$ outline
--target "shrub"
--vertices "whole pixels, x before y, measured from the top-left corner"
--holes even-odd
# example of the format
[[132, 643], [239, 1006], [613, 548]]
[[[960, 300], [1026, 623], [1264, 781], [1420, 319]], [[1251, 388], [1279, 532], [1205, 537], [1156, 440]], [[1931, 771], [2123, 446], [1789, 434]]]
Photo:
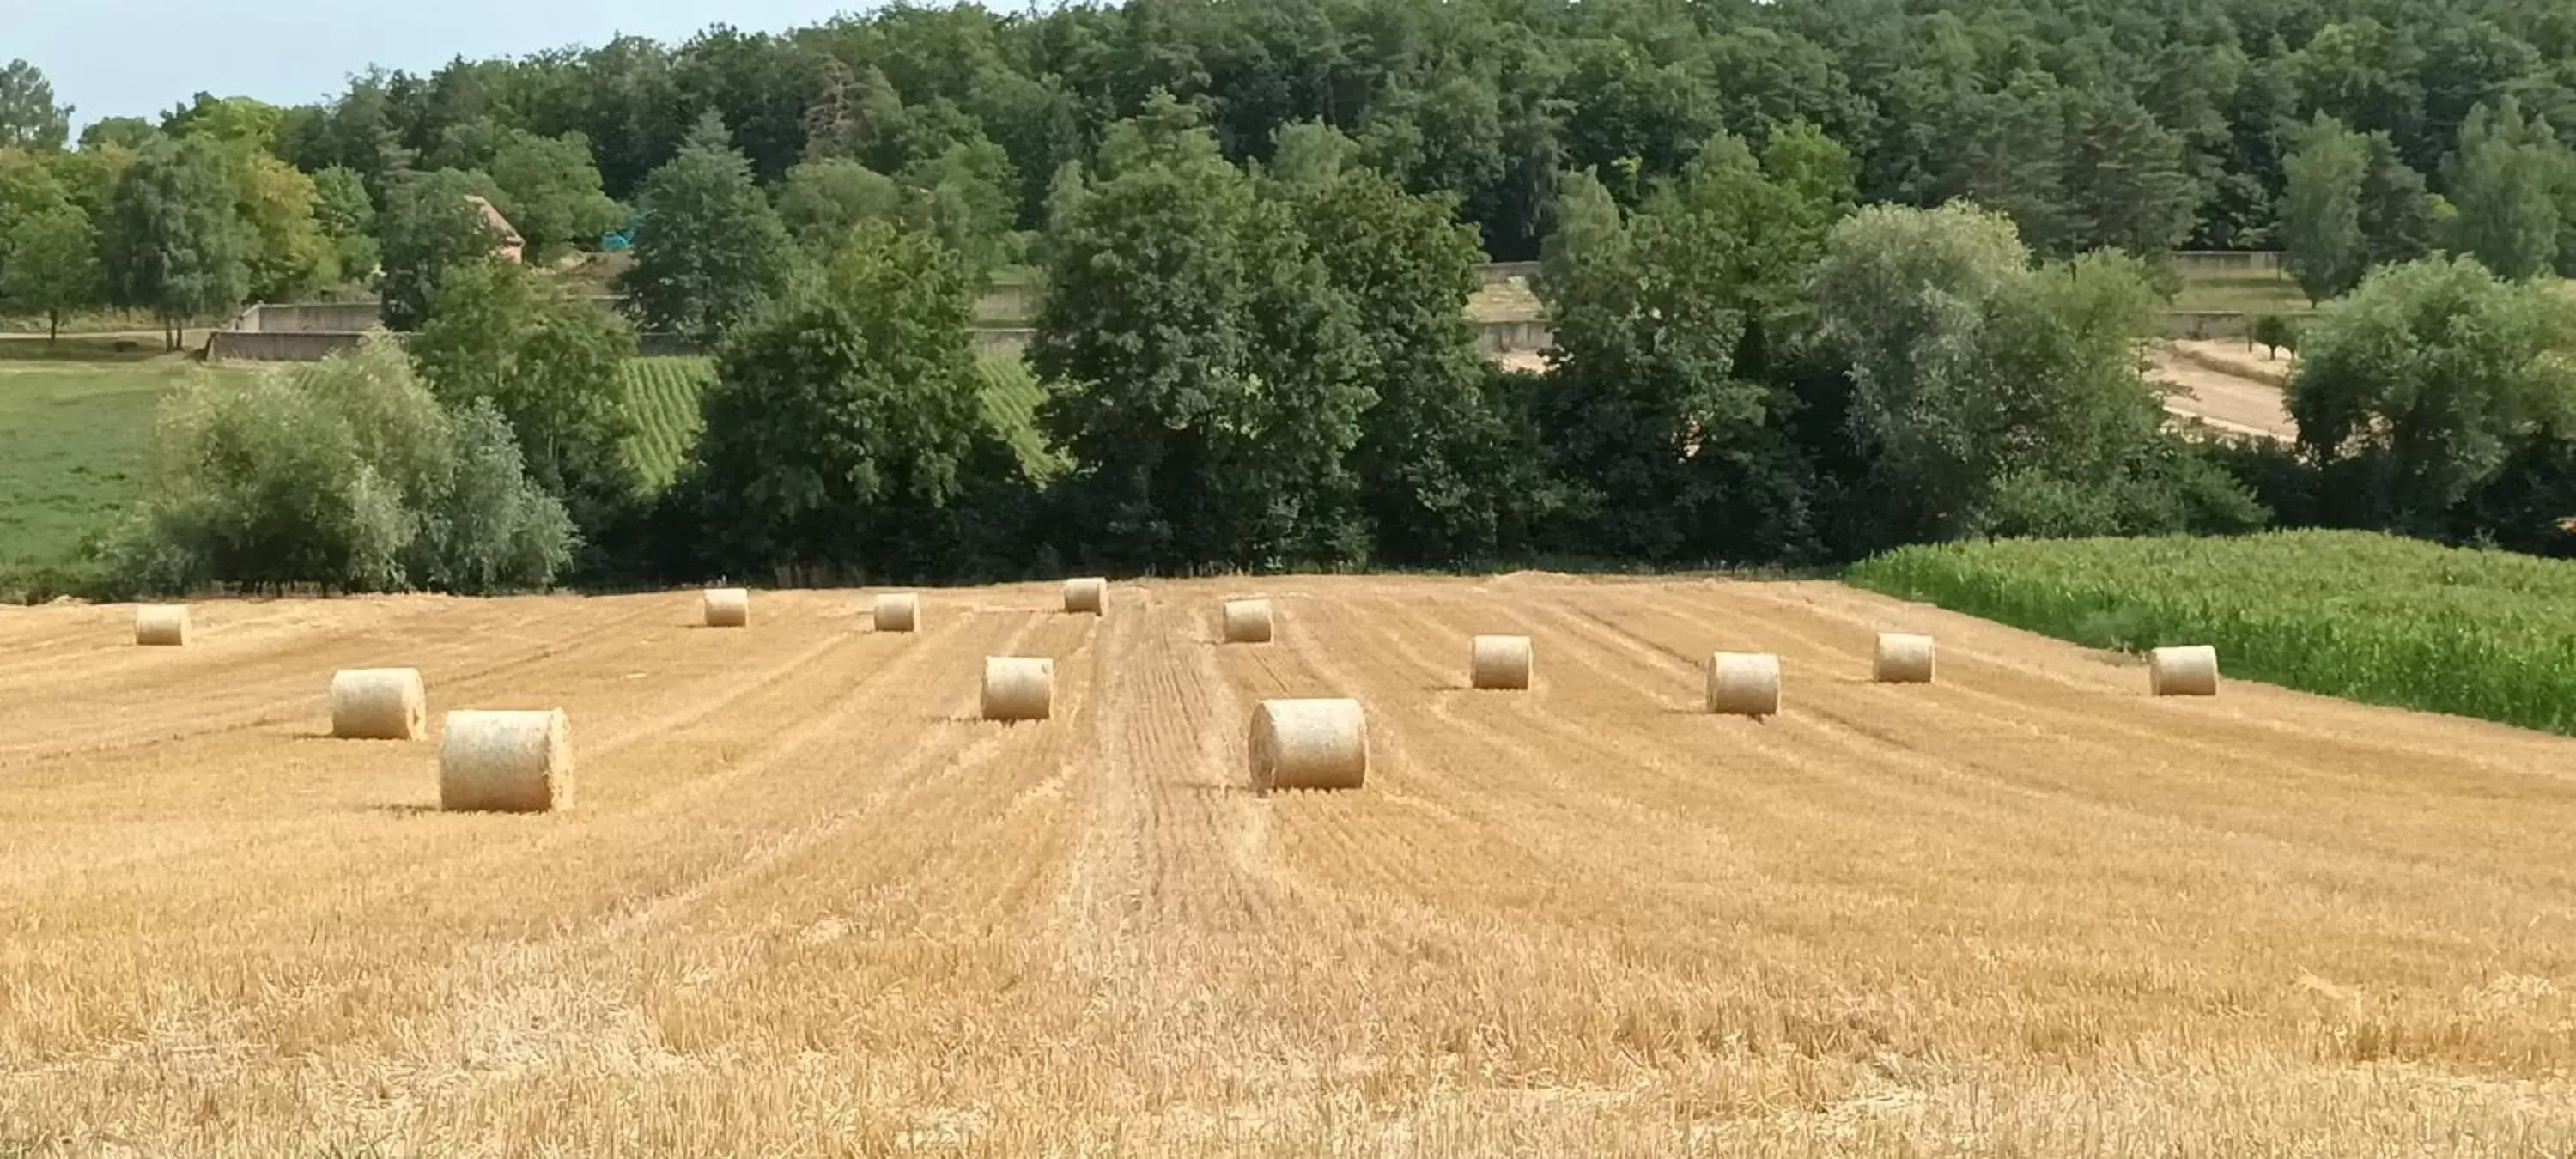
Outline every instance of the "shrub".
[[2278, 315], [2265, 314], [2254, 318], [2248, 335], [2253, 342], [2266, 347], [2267, 357], [2277, 358], [2282, 350], [2296, 351], [2300, 328], [2289, 319]]
[[420, 586], [467, 592], [549, 584], [570, 559], [575, 539], [563, 507], [528, 479], [508, 426], [487, 403], [450, 413], [419, 383], [399, 346], [380, 336], [361, 350], [296, 373], [272, 372], [239, 384], [200, 380], [165, 405], [154, 447], [154, 474], [147, 497], [100, 549], [106, 586], [121, 593], [184, 591], [217, 582], [265, 590], [308, 584], [344, 591], [378, 591]]

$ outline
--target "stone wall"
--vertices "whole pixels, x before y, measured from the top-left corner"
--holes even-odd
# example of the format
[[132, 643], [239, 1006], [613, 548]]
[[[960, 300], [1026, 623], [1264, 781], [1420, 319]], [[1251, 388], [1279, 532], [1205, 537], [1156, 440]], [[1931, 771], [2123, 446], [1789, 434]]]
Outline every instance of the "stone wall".
[[377, 325], [380, 318], [380, 304], [371, 302], [266, 304], [251, 306], [235, 319], [231, 330], [244, 333], [281, 334], [325, 333], [334, 334], [361, 333]]
[[233, 360], [248, 361], [317, 362], [339, 352], [357, 349], [367, 336], [362, 332], [275, 332], [232, 330], [218, 330], [210, 334], [207, 347], [208, 361]]

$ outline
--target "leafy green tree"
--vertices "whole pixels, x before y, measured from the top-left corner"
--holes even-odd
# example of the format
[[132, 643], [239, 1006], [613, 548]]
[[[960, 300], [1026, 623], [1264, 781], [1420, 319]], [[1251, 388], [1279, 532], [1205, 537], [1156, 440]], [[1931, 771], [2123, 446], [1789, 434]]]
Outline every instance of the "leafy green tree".
[[2524, 115], [2518, 101], [2509, 96], [2496, 106], [2479, 105], [2462, 127], [2458, 151], [2448, 172], [2449, 195], [2459, 211], [2452, 224], [2452, 249], [2474, 257], [2508, 279], [2524, 280], [2551, 270], [2557, 258], [2562, 220], [2555, 198], [2570, 169], [2567, 150], [2556, 142], [2545, 122]]
[[1214, 138], [1190, 108], [1158, 93], [1139, 118], [1114, 127], [1102, 149], [1103, 176], [1090, 184], [1062, 181], [1044, 246], [1048, 285], [1030, 358], [1052, 391], [1040, 414], [1042, 428], [1077, 464], [1067, 488], [1087, 534], [1079, 549], [1102, 563], [1128, 567], [1275, 566], [1353, 562], [1367, 553], [1345, 457], [1360, 438], [1359, 417], [1374, 401], [1365, 383], [1365, 349], [1347, 296], [1335, 290], [1285, 205], [1258, 197], [1253, 181], [1220, 157]]
[[285, 301], [307, 296], [340, 279], [337, 255], [316, 217], [317, 192], [313, 179], [269, 154], [235, 146], [231, 151], [238, 191], [238, 213], [257, 238], [256, 248], [248, 263], [251, 296], [254, 300]]
[[671, 163], [652, 173], [640, 196], [642, 218], [634, 242], [636, 261], [622, 282], [646, 328], [678, 332], [701, 342], [714, 342], [784, 288], [794, 264], [794, 245], [776, 211], [753, 183], [748, 161], [725, 144], [723, 125], [709, 117]]
[[1955, 132], [1960, 141], [1952, 151], [1945, 188], [1982, 206], [2008, 215], [2030, 248], [2058, 255], [2081, 248], [2082, 215], [2067, 187], [2069, 103], [2075, 99], [2044, 73], [2026, 69], [2017, 73], [2005, 89], [1975, 98], [1961, 110], [1966, 123]]
[[1560, 175], [1559, 194], [1550, 211], [1551, 229], [1541, 248], [1541, 274], [1533, 287], [1544, 301], [1557, 304], [1585, 291], [1577, 279], [1600, 267], [1614, 268], [1627, 257], [1626, 217], [1604, 183], [1587, 171]]
[[526, 478], [506, 427], [488, 407], [449, 412], [417, 381], [398, 344], [380, 338], [363, 349], [293, 373], [270, 373], [240, 381], [206, 379], [165, 403], [154, 446], [154, 475], [145, 498], [107, 546], [111, 573], [144, 591], [187, 591], [215, 581], [262, 587], [312, 583], [355, 592], [420, 586], [474, 592], [548, 584], [569, 562], [575, 536], [560, 506]]
[[221, 98], [199, 91], [189, 105], [176, 107], [162, 119], [161, 132], [172, 137], [203, 135], [222, 141], [238, 144], [261, 153], [274, 154], [280, 146], [279, 133], [286, 110], [248, 97]]
[[1327, 149], [1335, 152], [1334, 167], [1361, 158], [1416, 193], [1445, 192], [1461, 198], [1463, 209], [1483, 220], [1500, 210], [1511, 174], [1509, 127], [1501, 89], [1484, 77], [1450, 73], [1424, 85], [1396, 87], [1371, 109], [1354, 154], [1337, 132], [1321, 122], [1303, 122], [1283, 127], [1276, 144], [1273, 170], [1290, 177], [1297, 166], [1313, 165]]
[[1280, 127], [1273, 136], [1271, 158], [1264, 170], [1269, 177], [1291, 186], [1313, 186], [1328, 182], [1341, 175], [1357, 161], [1361, 145], [1332, 126], [1316, 121], [1300, 121]]
[[72, 192], [58, 174], [59, 158], [14, 149], [0, 150], [0, 224], [19, 217], [41, 213], [73, 203]]
[[139, 155], [120, 181], [104, 248], [112, 299], [121, 305], [150, 310], [163, 321], [169, 348], [177, 349], [189, 319], [230, 311], [245, 302], [252, 289], [252, 264], [261, 249], [258, 232], [240, 213], [240, 186], [234, 157], [227, 145], [203, 136], [158, 141]]
[[116, 191], [136, 155], [133, 151], [114, 145], [102, 145], [77, 151], [50, 155], [47, 167], [66, 194], [102, 230], [113, 220]]
[[730, 573], [773, 569], [815, 579], [920, 574], [935, 547], [916, 532], [963, 493], [982, 428], [976, 363], [971, 344], [973, 285], [959, 256], [929, 236], [871, 220], [851, 228], [818, 282], [802, 287], [728, 336], [719, 356], [717, 381], [702, 398], [706, 430], [678, 488], [696, 517], [709, 564]]
[[54, 104], [54, 91], [44, 74], [24, 59], [17, 59], [0, 68], [0, 148], [17, 147], [48, 151], [61, 149], [68, 138], [72, 107]]
[[828, 250], [842, 245], [851, 229], [866, 221], [900, 221], [905, 201], [903, 190], [893, 178], [875, 172], [859, 162], [844, 158], [825, 158], [801, 163], [789, 169], [777, 196], [781, 222], [806, 246]]
[[2282, 350], [2296, 350], [2299, 338], [2299, 327], [2289, 319], [2273, 313], [2255, 317], [2249, 329], [2249, 341], [2266, 347], [2267, 357], [2277, 358]]
[[549, 493], [562, 500], [580, 528], [594, 537], [639, 502], [643, 483], [621, 449], [635, 427], [624, 407], [623, 366], [637, 353], [632, 330], [618, 317], [543, 284], [526, 266], [497, 258], [454, 265], [439, 282], [427, 322], [409, 344], [421, 376], [437, 396], [453, 407], [478, 399], [492, 403], [514, 432], [531, 476]]
[[979, 137], [971, 142], [962, 142], [904, 168], [899, 179], [913, 191], [910, 196], [916, 209], [907, 215], [916, 227], [930, 229], [966, 260], [970, 273], [981, 279], [1000, 266], [1016, 260], [1020, 246], [1012, 226], [1017, 214], [1016, 179], [1006, 155], [995, 145]]
[[360, 175], [355, 170], [334, 166], [313, 173], [315, 221], [332, 253], [330, 265], [345, 280], [364, 280], [372, 275], [380, 263], [382, 250], [375, 236], [377, 214]]
[[336, 165], [359, 173], [379, 205], [389, 210], [400, 183], [396, 177], [412, 169], [418, 151], [405, 143], [401, 123], [406, 114], [396, 93], [397, 81], [408, 85], [411, 78], [372, 69], [353, 78], [349, 90], [336, 101], [326, 116], [311, 122], [283, 146], [300, 167], [313, 170]]
[[99, 301], [102, 282], [97, 255], [98, 233], [80, 208], [67, 202], [42, 212], [18, 218], [0, 231], [0, 311], [46, 317], [49, 344], [58, 336], [62, 316]]
[[1771, 172], [1742, 143], [1723, 135], [1708, 142], [1683, 177], [1661, 189], [1620, 228], [1588, 181], [1569, 181], [1540, 288], [1557, 326], [1551, 378], [1536, 404], [1536, 420], [1550, 432], [1556, 470], [1568, 486], [1565, 539], [1577, 551], [1672, 562], [1720, 554], [1773, 558], [1811, 546], [1797, 473], [1769, 432], [1788, 402], [1767, 375], [1762, 348], [1797, 305], [1800, 282], [1852, 193], [1833, 179], [1851, 168], [1817, 151], [1813, 138], [1784, 134], [1771, 156]]
[[159, 129], [147, 120], [135, 117], [109, 117], [91, 123], [82, 130], [78, 144], [83, 152], [110, 146], [138, 152], [160, 135]]
[[2064, 168], [2064, 183], [2071, 213], [2079, 223], [2074, 236], [2075, 248], [2115, 248], [2139, 257], [2159, 258], [2190, 235], [2205, 191], [2185, 169], [2183, 140], [2159, 125], [2150, 113], [2133, 99], [2122, 97], [2078, 102], [2067, 140], [2069, 152]]
[[500, 192], [494, 203], [530, 244], [532, 255], [540, 257], [583, 244], [595, 245], [599, 237], [623, 224], [626, 212], [605, 194], [587, 140], [577, 133], [550, 138], [518, 130], [502, 132], [490, 159], [490, 175]]
[[2100, 534], [2169, 531], [2196, 526], [2241, 527], [2259, 518], [2249, 498], [2180, 454], [2162, 429], [2158, 392], [2140, 376], [2138, 350], [2153, 332], [2162, 302], [2141, 262], [2125, 255], [2098, 253], [2036, 271], [2009, 220], [1967, 206], [1936, 209], [1866, 208], [1837, 228], [1812, 280], [1817, 339], [1852, 384], [1848, 433], [1872, 459], [1870, 501], [1884, 512], [1886, 539], [1903, 540], [1982, 534]]
[[2366, 139], [2321, 113], [2284, 162], [2287, 184], [2280, 222], [2286, 264], [2312, 303], [2338, 297], [2358, 285], [2369, 266], [2369, 246], [2362, 219], [2362, 196], [2369, 171], [2370, 154]]
[[[2438, 228], [2434, 199], [2428, 192], [2424, 176], [2407, 162], [2387, 133], [2373, 133], [2369, 139], [2369, 163], [2360, 193], [2361, 220], [2370, 267], [2415, 261], [2434, 252]], [[2562, 247], [2562, 253], [2576, 252]]]
[[1677, 174], [1721, 125], [1720, 114], [1708, 86], [1680, 65], [1656, 63], [1636, 46], [1623, 41], [1596, 41], [1577, 46], [1575, 67], [1562, 88], [1572, 106], [1566, 114], [1565, 136], [1570, 161], [1593, 170], [1625, 205], [1642, 202], [1656, 179]]
[[431, 173], [409, 175], [394, 185], [381, 221], [382, 273], [379, 281], [385, 325], [399, 331], [417, 330], [429, 320], [440, 284], [450, 270], [483, 262], [495, 254], [502, 240], [473, 199], [491, 197], [498, 191], [486, 174], [442, 169]]
[[1336, 290], [1349, 297], [1368, 357], [1364, 379], [1376, 397], [1350, 459], [1381, 559], [1411, 564], [1452, 564], [1489, 556], [1500, 546], [1514, 466], [1501, 420], [1484, 392], [1489, 371], [1464, 310], [1480, 283], [1475, 229], [1455, 224], [1448, 199], [1412, 196], [1379, 174], [1355, 170], [1290, 187], [1303, 229]]
[[2329, 468], [2348, 463], [2368, 508], [2359, 515], [2371, 523], [2417, 534], [2439, 534], [2454, 507], [2501, 471], [2510, 457], [2536, 439], [2576, 431], [2576, 365], [2566, 354], [2576, 347], [2576, 307], [2550, 287], [2507, 284], [2474, 260], [2438, 258], [2384, 270], [2366, 281], [2350, 299], [2309, 327], [2287, 394], [2303, 447]]

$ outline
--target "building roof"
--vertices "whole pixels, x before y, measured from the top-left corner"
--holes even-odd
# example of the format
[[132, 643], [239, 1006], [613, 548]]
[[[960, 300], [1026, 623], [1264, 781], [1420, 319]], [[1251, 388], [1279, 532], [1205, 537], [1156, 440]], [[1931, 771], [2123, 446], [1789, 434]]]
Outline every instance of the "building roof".
[[524, 246], [524, 238], [499, 211], [485, 198], [478, 195], [468, 195], [466, 200], [481, 211], [487, 224], [499, 234], [506, 246]]

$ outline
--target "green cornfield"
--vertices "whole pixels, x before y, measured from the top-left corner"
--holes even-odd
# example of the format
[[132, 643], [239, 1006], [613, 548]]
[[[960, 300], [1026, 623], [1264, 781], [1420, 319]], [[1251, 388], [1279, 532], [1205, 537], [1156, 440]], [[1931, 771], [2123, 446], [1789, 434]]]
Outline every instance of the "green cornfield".
[[[715, 375], [709, 358], [682, 356], [631, 359], [625, 370], [626, 404], [639, 429], [626, 443], [627, 455], [653, 488], [667, 486], [675, 477], [703, 428], [698, 400]], [[1048, 445], [1036, 426], [1035, 410], [1045, 396], [1044, 388], [1017, 357], [997, 354], [980, 357], [978, 368], [984, 417], [993, 430], [1010, 444], [1030, 474], [1042, 480], [1062, 470], [1065, 462]]]
[[2215, 644], [2225, 674], [2360, 701], [2475, 717], [2576, 736], [2576, 564], [2489, 550], [2459, 549], [2374, 533], [2303, 531], [2219, 539], [2169, 538], [1961, 543], [1907, 547], [1861, 563], [1846, 575], [1853, 584], [2096, 647], [2130, 650], [2181, 644]]

